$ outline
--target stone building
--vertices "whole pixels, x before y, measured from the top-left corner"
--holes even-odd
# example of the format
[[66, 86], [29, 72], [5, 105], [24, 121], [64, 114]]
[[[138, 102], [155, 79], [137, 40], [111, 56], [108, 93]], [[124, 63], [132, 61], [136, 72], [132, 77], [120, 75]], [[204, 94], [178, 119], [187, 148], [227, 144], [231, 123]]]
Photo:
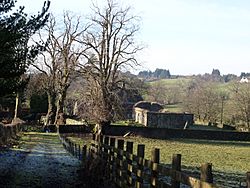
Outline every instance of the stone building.
[[139, 102], [134, 105], [134, 117], [136, 122], [148, 127], [170, 128], [172, 128], [182, 129], [186, 126], [193, 124], [194, 119], [194, 115], [193, 114], [185, 113], [174, 113], [162, 112], [163, 108], [160, 104], [143, 101]]
[[194, 115], [193, 114], [183, 113], [169, 113], [163, 112], [165, 113], [155, 112], [148, 112], [147, 115], [147, 121], [145, 125], [145, 126], [152, 127], [164, 128], [183, 129], [186, 125], [188, 128], [188, 126], [193, 124]]
[[159, 112], [164, 109], [159, 103], [153, 102], [141, 101], [137, 103], [134, 106], [134, 115], [135, 121], [146, 126], [147, 126], [147, 113], [150, 112]]

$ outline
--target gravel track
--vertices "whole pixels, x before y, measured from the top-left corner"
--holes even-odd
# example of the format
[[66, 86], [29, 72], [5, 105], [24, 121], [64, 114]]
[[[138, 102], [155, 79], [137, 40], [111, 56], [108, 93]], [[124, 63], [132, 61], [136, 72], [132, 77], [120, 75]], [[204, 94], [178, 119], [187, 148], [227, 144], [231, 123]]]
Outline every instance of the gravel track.
[[27, 132], [29, 133], [24, 133], [19, 142], [19, 146], [13, 146], [13, 148], [5, 149], [0, 149], [0, 187], [43, 187], [56, 187], [60, 188], [69, 187], [92, 187], [86, 185], [79, 180], [78, 172], [81, 167], [81, 162], [77, 159], [70, 155], [63, 147], [59, 140], [57, 135], [53, 133], [41, 133]]

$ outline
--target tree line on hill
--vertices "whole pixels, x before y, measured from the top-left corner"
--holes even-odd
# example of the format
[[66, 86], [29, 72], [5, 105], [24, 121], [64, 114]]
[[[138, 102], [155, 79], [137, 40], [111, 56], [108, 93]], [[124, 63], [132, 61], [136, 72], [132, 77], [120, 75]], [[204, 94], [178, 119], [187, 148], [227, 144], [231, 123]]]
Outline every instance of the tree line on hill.
[[171, 76], [170, 71], [165, 69], [161, 69], [157, 68], [154, 72], [150, 71], [141, 71], [138, 73], [138, 77], [146, 79], [167, 79], [171, 78]]
[[[230, 74], [221, 75], [219, 69], [213, 69], [211, 73], [212, 74], [206, 73], [203, 75], [199, 74], [197, 75], [193, 75], [193, 77], [198, 77], [208, 81], [212, 81], [229, 82], [235, 80], [236, 80], [239, 78], [246, 78], [250, 77], [250, 73], [242, 72], [240, 76], [238, 77], [237, 75], [228, 73]], [[149, 71], [151, 70], [145, 71], [140, 71], [137, 76], [140, 78], [147, 80], [147, 81], [159, 79], [171, 79], [181, 77], [189, 77], [191, 76], [179, 75], [171, 75], [169, 70], [165, 69], [156, 68], [156, 70], [154, 71]]]

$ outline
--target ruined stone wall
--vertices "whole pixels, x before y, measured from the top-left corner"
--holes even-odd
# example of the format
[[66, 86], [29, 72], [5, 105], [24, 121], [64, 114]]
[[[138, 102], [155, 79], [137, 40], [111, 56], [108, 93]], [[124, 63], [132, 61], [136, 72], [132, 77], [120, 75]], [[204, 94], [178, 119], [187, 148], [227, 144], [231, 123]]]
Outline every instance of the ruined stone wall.
[[166, 128], [183, 129], [186, 123], [189, 125], [193, 124], [193, 114], [179, 113], [165, 113], [151, 112], [147, 112], [147, 126], [150, 127]]

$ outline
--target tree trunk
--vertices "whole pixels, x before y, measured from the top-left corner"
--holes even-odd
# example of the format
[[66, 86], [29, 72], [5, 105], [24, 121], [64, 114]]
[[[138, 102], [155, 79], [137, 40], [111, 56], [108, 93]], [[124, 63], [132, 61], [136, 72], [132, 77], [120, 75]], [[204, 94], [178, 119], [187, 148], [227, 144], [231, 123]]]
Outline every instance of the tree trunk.
[[52, 124], [55, 120], [56, 108], [55, 104], [56, 100], [56, 94], [52, 92], [47, 92], [48, 98], [48, 111], [46, 117], [46, 119], [44, 123], [46, 125]]
[[18, 91], [16, 94], [16, 99], [15, 110], [14, 119], [18, 119], [17, 118], [19, 114], [20, 104], [20, 94]]
[[113, 111], [112, 102], [115, 102], [112, 100], [116, 100], [110, 96], [112, 95], [106, 90], [108, 89], [103, 88], [102, 94], [103, 96], [101, 97], [103, 97], [102, 101], [103, 105], [103, 111], [104, 117], [101, 119], [100, 124], [103, 125], [110, 124], [111, 120], [112, 122], [113, 116]]
[[61, 124], [65, 124], [65, 120], [63, 116], [64, 112], [64, 101], [65, 103], [67, 89], [64, 89], [62, 93], [58, 95], [60, 96], [59, 97], [57, 103], [57, 107], [55, 119], [54, 124], [58, 125]]
[[104, 127], [108, 126], [110, 125], [112, 120], [113, 120], [113, 114], [114, 116], [113, 110], [112, 103], [114, 99], [115, 98], [112, 98], [110, 93], [109, 93], [105, 87], [103, 87], [102, 90], [102, 106], [101, 111], [100, 113], [102, 114], [99, 120], [98, 119], [98, 123], [95, 128], [97, 136], [101, 135], [105, 135]]

